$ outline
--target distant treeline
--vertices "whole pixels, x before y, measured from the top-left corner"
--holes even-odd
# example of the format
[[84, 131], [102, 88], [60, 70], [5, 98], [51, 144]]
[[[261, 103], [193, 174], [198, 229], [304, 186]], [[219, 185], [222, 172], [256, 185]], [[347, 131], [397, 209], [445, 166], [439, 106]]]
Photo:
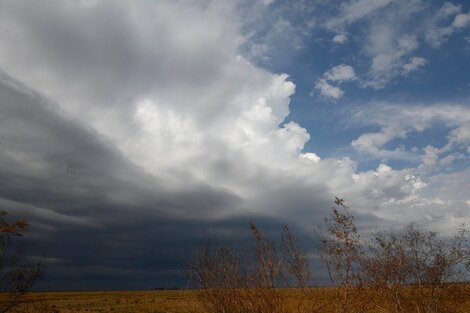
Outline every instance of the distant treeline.
[[154, 290], [179, 290], [180, 288], [175, 286], [173, 287], [156, 287], [152, 289]]

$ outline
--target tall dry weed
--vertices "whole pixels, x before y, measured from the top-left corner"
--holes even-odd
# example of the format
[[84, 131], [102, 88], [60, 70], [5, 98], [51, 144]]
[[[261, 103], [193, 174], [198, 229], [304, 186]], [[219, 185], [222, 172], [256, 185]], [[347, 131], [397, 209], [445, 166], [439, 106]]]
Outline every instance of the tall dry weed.
[[214, 245], [208, 243], [196, 252], [190, 268], [192, 286], [200, 290], [200, 302], [203, 313], [313, 313], [317, 312], [346, 313], [449, 313], [470, 312], [462, 306], [470, 298], [469, 276], [470, 264], [470, 249], [463, 224], [452, 239], [447, 239], [432, 231], [427, 231], [413, 224], [400, 231], [385, 231], [368, 238], [363, 237], [356, 226], [354, 217], [341, 198], [335, 197], [335, 204], [325, 221], [325, 228], [321, 233], [320, 254], [327, 268], [332, 288], [312, 288], [312, 275], [306, 251], [287, 226], [283, 227], [279, 242], [269, 241], [255, 224], [250, 224], [251, 244], [225, 245]]
[[[311, 296], [308, 289], [311, 276], [310, 268], [306, 254], [297, 238], [293, 235], [287, 226], [283, 227], [279, 243], [269, 240], [255, 224], [250, 224], [251, 238], [251, 244], [245, 245], [213, 245], [208, 243], [196, 252], [190, 267], [192, 286], [201, 290], [201, 301], [206, 312], [219, 313], [259, 313], [270, 312], [274, 313], [301, 312], [318, 312], [321, 307], [315, 296]], [[296, 294], [294, 298], [286, 292], [286, 288], [295, 288]]]

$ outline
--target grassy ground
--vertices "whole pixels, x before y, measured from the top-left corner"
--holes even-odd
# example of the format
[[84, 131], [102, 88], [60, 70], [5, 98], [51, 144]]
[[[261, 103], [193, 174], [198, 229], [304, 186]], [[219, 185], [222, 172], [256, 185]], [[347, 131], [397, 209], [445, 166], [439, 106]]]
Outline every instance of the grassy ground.
[[114, 292], [55, 292], [33, 293], [26, 296], [23, 300], [23, 304], [18, 308], [18, 312], [30, 313], [35, 312], [49, 313], [96, 312], [130, 313], [130, 312], [166, 313], [185, 313], [198, 311], [198, 306], [196, 300], [196, 293], [191, 291], [116, 291]]
[[[22, 303], [16, 312], [31, 313], [61, 313], [84, 312], [143, 313], [198, 313], [202, 312], [197, 300], [198, 292], [194, 291], [125, 291], [103, 292], [52, 292], [32, 293], [23, 298]], [[311, 290], [312, 294], [311, 296], [320, 300], [320, 302], [326, 301], [331, 303], [332, 299], [331, 294], [331, 290], [320, 288]], [[470, 313], [470, 293], [467, 299], [459, 299], [456, 304], [457, 312]], [[291, 300], [296, 297], [294, 290], [284, 290], [286, 298]], [[330, 312], [330, 309], [322, 309], [321, 312]], [[296, 312], [294, 308], [292, 312]]]

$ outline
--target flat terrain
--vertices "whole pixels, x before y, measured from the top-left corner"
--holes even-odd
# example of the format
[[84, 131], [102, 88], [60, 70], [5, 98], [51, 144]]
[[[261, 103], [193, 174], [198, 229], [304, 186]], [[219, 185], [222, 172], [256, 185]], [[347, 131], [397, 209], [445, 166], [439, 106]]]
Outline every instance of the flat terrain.
[[56, 313], [89, 312], [99, 312], [128, 313], [132, 312], [165, 313], [179, 313], [198, 312], [195, 291], [114, 291], [112, 292], [55, 292], [33, 293], [26, 296], [23, 300], [23, 304], [17, 312], [33, 313], [31, 312]]
[[[197, 300], [199, 293], [195, 291], [179, 290], [177, 291], [129, 291], [85, 292], [36, 292], [29, 294], [22, 299], [22, 303], [16, 312], [31, 313], [61, 313], [84, 312], [143, 313], [203, 313]], [[311, 296], [324, 303], [326, 302], [331, 303], [331, 289], [316, 288], [311, 290]], [[456, 302], [454, 307], [458, 313], [470, 313], [470, 285], [468, 296], [460, 297]], [[299, 296], [292, 290], [285, 290], [286, 299], [294, 300]], [[332, 312], [328, 309], [322, 309], [321, 312]], [[297, 312], [293, 307], [292, 312]]]

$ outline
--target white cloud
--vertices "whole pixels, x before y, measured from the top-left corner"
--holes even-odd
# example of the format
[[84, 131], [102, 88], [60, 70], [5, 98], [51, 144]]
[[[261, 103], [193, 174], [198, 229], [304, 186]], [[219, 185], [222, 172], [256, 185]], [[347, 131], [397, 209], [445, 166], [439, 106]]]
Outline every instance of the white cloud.
[[[372, 123], [381, 127], [379, 132], [366, 133], [361, 135], [351, 143], [356, 150], [373, 155], [379, 158], [398, 159], [413, 161], [421, 159], [424, 166], [434, 166], [439, 159], [441, 154], [451, 151], [453, 149], [462, 149], [466, 147], [470, 141], [470, 110], [462, 105], [457, 105], [441, 104], [424, 106], [420, 105], [406, 106], [402, 105], [376, 104], [374, 106], [356, 113], [354, 120], [360, 122]], [[449, 130], [447, 134], [447, 143], [438, 148], [428, 144], [424, 149], [424, 154], [420, 156], [416, 150], [406, 149], [401, 146], [394, 149], [384, 149], [383, 147], [394, 140], [405, 140], [410, 133], [421, 133], [425, 130], [432, 128], [437, 123], [443, 123]]]
[[249, 46], [247, 53], [249, 59], [254, 60], [260, 60], [264, 62], [268, 62], [270, 60], [269, 53], [269, 46], [265, 43], [254, 43], [250, 45]]
[[[399, 171], [381, 163], [376, 170], [353, 174], [353, 189], [359, 188], [363, 183], [366, 187], [361, 191], [364, 199], [377, 203], [376, 215], [383, 219], [392, 221], [401, 220], [399, 216], [407, 216], [409, 220], [431, 225], [444, 233], [448, 234], [460, 224], [470, 222], [469, 197], [463, 190], [469, 189], [470, 181], [467, 169], [460, 171], [453, 168], [453, 164], [459, 160], [468, 160], [468, 141], [466, 131], [470, 124], [470, 110], [464, 105], [444, 103], [429, 106], [417, 105], [380, 104], [376, 103], [362, 108], [354, 114], [351, 123], [375, 124], [381, 126], [381, 131], [363, 134], [351, 143], [359, 152], [371, 154], [379, 159], [411, 161], [410, 166]], [[442, 124], [449, 130], [447, 134], [442, 137], [448, 141], [440, 147], [428, 145], [422, 149], [407, 148], [403, 145], [396, 148], [390, 145], [393, 141], [395, 146], [405, 142], [410, 134], [418, 134]], [[350, 192], [358, 193], [360, 189]], [[441, 172], [441, 167], [447, 169]], [[460, 138], [458, 134], [463, 134]]]
[[452, 131], [449, 135], [450, 141], [453, 144], [470, 144], [470, 123], [467, 123], [453, 130]]
[[352, 66], [343, 64], [341, 64], [334, 67], [329, 70], [324, 74], [324, 78], [330, 81], [336, 82], [340, 82], [356, 80], [356, 75]]
[[461, 154], [450, 154], [444, 157], [440, 160], [440, 165], [444, 166], [448, 166], [453, 164], [457, 159], [462, 159], [465, 157]]
[[276, 1], [274, 0], [260, 0], [263, 5], [268, 6], [274, 3]]
[[343, 44], [347, 42], [348, 41], [348, 37], [344, 34], [339, 34], [335, 35], [332, 39], [332, 42], [339, 44]]
[[409, 62], [404, 64], [402, 70], [402, 75], [406, 75], [405, 76], [414, 71], [427, 64], [428, 62], [427, 60], [421, 57], [412, 57], [409, 61]]
[[316, 82], [315, 87], [315, 89], [319, 90], [322, 95], [328, 97], [335, 99], [339, 99], [343, 96], [344, 92], [339, 88], [334, 86], [329, 83], [324, 79], [320, 79]]
[[470, 12], [463, 14], [459, 14], [455, 16], [454, 20], [452, 23], [452, 27], [456, 28], [456, 29], [460, 28], [464, 28], [470, 25]]
[[302, 153], [299, 157], [302, 159], [308, 160], [312, 162], [317, 163], [321, 161], [321, 158], [316, 154], [312, 152], [308, 152], [306, 153]]
[[430, 145], [427, 145], [424, 149], [424, 156], [422, 157], [422, 161], [424, 165], [429, 166], [435, 165], [439, 157], [439, 149], [434, 147]]
[[255, 63], [272, 65], [278, 62], [282, 62], [287, 58], [300, 51], [305, 47], [305, 41], [314, 31], [317, 23], [316, 19], [313, 15], [315, 4], [308, 0], [298, 0], [294, 2], [277, 2], [273, 5], [274, 1], [267, 0], [267, 1], [260, 0], [258, 1], [235, 1], [231, 2], [235, 9], [240, 24], [243, 36], [246, 40], [240, 47], [241, 53], [251, 61]]
[[383, 159], [398, 159], [412, 161], [417, 158], [413, 154], [400, 147], [391, 150], [382, 148], [384, 145], [396, 138], [406, 138], [406, 131], [395, 126], [384, 126], [379, 133], [366, 133], [361, 135], [355, 140], [353, 140], [351, 144], [353, 148], [362, 153], [367, 153]]
[[408, 75], [425, 64], [424, 59], [414, 55], [418, 48], [422, 39], [437, 48], [454, 33], [462, 30], [470, 25], [470, 13], [462, 13], [462, 6], [446, 2], [438, 9], [425, 1], [420, 0], [408, 1], [403, 0], [391, 1], [354, 0], [342, 2], [336, 13], [327, 17], [322, 25], [327, 30], [335, 34], [332, 40], [332, 44], [340, 44], [346, 42], [347, 38], [344, 34], [350, 33], [353, 23], [366, 35], [366, 40], [360, 36], [355, 36], [353, 40], [363, 47], [359, 53], [367, 58], [370, 63], [369, 73], [361, 74], [361, 86], [381, 89], [385, 87], [392, 81], [398, 77]]
[[[470, 12], [465, 13], [461, 13], [462, 9], [460, 5], [456, 5], [446, 2], [435, 14], [434, 16], [427, 21], [425, 34], [425, 38], [433, 47], [438, 48], [455, 32], [467, 27], [470, 25]], [[449, 20], [453, 15], [454, 17], [450, 24]]]
[[461, 7], [460, 5], [456, 5], [454, 4], [449, 2], [445, 2], [440, 9], [436, 12], [435, 16], [440, 19], [444, 19], [450, 16], [457, 14], [461, 12]]
[[[372, 62], [369, 73], [369, 79], [364, 84], [367, 86], [379, 89], [385, 87], [388, 82], [401, 73], [401, 69], [405, 66], [405, 58], [418, 48], [417, 36], [410, 34], [404, 34], [398, 37], [397, 38], [396, 30], [394, 25], [381, 25], [371, 31], [367, 50], [372, 58]], [[408, 67], [413, 66], [416, 64], [414, 64], [406, 66]], [[419, 63], [420, 59], [414, 61]]]
[[325, 25], [329, 29], [341, 29], [347, 25], [355, 22], [362, 19], [375, 11], [388, 5], [393, 0], [353, 0], [351, 1], [342, 3], [338, 15], [328, 20]]
[[332, 85], [331, 82], [340, 84], [344, 82], [357, 80], [355, 72], [352, 66], [343, 64], [339, 65], [335, 66], [323, 74], [323, 78], [318, 79], [315, 85], [315, 89], [319, 90], [322, 95], [328, 97], [335, 99], [341, 98], [345, 93], [337, 86]]
[[406, 54], [417, 49], [418, 45], [416, 36], [412, 35], [404, 35], [398, 39], [398, 48], [397, 54], [402, 55]]

